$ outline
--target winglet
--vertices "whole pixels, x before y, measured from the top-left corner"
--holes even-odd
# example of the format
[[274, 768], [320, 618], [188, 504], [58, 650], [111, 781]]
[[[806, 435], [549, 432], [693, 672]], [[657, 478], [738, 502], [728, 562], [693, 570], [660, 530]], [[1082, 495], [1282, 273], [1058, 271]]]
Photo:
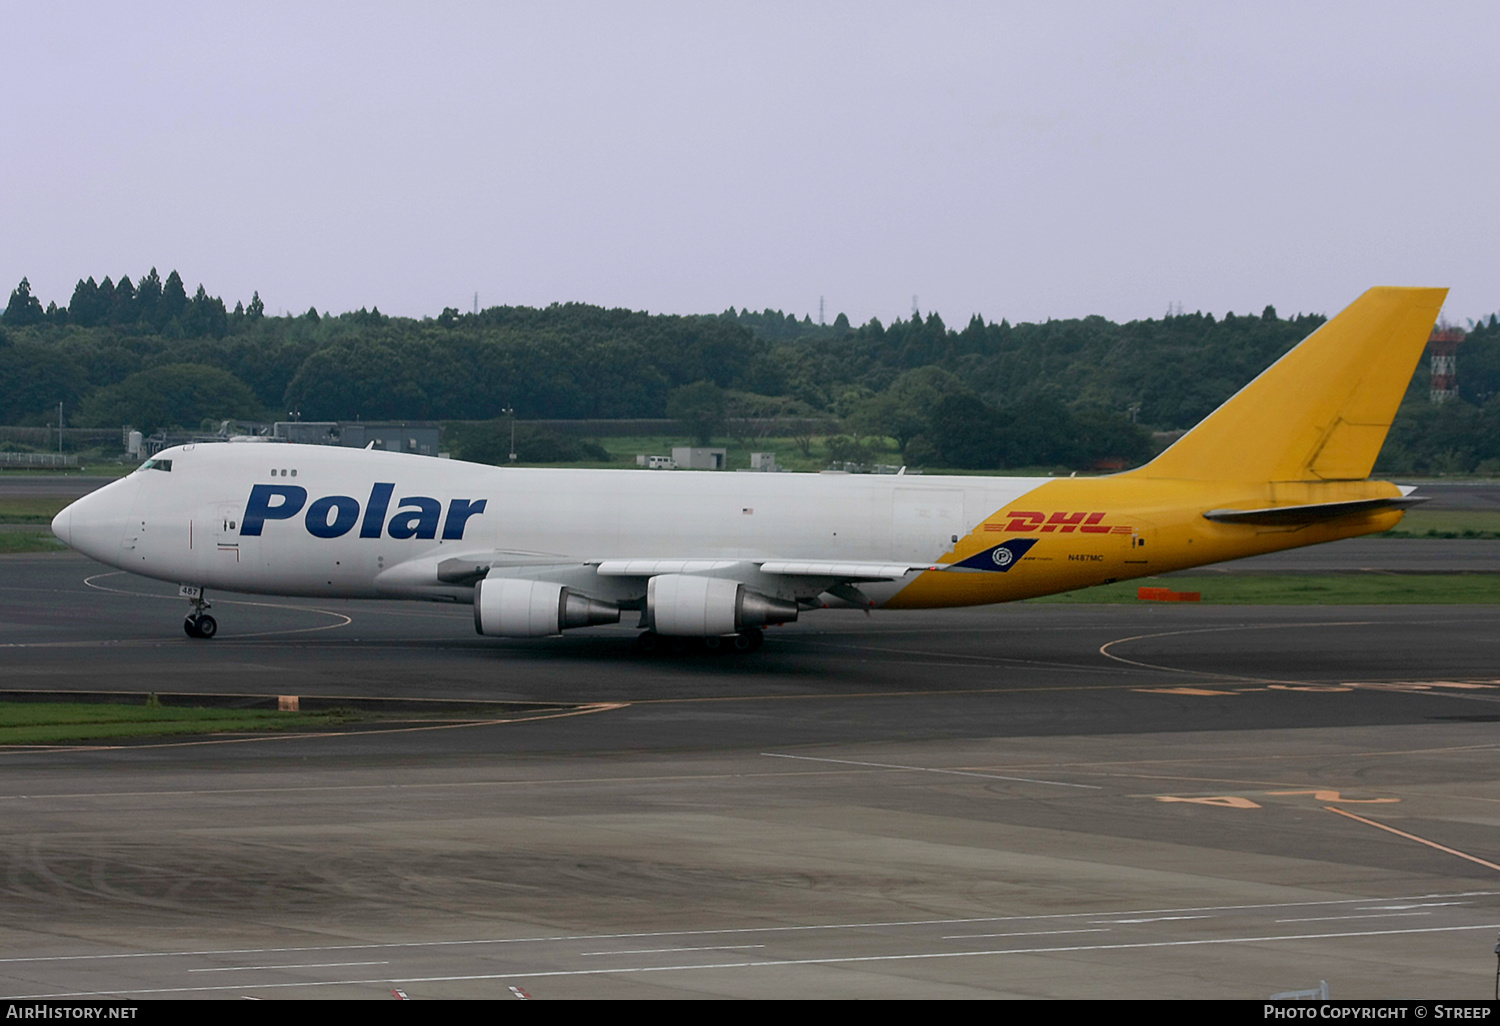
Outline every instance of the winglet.
[[1374, 287], [1299, 344], [1150, 463], [1130, 473], [1134, 476], [1191, 480], [1280, 481], [1357, 480], [1368, 477], [1447, 294], [1447, 289]]

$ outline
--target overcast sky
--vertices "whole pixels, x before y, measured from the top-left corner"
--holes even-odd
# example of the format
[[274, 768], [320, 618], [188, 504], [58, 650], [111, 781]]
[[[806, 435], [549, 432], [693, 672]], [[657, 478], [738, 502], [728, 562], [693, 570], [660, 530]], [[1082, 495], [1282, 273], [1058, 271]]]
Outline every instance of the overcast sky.
[[673, 314], [772, 308], [862, 321], [936, 310], [945, 320], [1158, 317], [1178, 301], [1189, 311], [1335, 312], [1372, 284], [1450, 285], [1447, 316], [1460, 320], [1500, 310], [1500, 72], [1500, 3], [1463, 3], [807, 3], [662, 3], [43, 4], [0, 0], [0, 283], [6, 293], [25, 275], [43, 302], [67, 303], [76, 279], [172, 270], [232, 304], [258, 290], [270, 312], [378, 307], [391, 315], [435, 316], [442, 308], [577, 301]]

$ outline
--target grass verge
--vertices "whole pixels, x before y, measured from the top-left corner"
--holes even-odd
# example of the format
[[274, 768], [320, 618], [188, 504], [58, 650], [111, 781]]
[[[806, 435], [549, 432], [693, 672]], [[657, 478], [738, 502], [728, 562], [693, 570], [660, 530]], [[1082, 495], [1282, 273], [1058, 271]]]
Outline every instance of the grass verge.
[[49, 525], [56, 514], [71, 502], [70, 498], [54, 497], [13, 496], [0, 499], [0, 523], [7, 524], [34, 525], [42, 526]]
[[1390, 538], [1500, 539], [1500, 511], [1480, 510], [1430, 510], [1419, 508], [1407, 512], [1398, 527], [1378, 537]]
[[273, 710], [178, 707], [144, 704], [42, 702], [0, 702], [0, 744], [42, 744], [229, 732], [301, 731], [341, 725], [359, 720], [362, 715], [352, 709], [337, 709], [313, 712], [281, 712]]
[[39, 529], [35, 531], [0, 531], [0, 554], [43, 553], [62, 552], [67, 550], [66, 546], [52, 535], [50, 531], [45, 529]]

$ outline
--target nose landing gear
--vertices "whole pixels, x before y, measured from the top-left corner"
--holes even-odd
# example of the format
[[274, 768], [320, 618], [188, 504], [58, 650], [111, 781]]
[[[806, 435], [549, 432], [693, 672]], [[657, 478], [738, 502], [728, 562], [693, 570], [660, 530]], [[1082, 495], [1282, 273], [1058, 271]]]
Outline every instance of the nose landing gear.
[[210, 639], [217, 633], [217, 624], [215, 618], [206, 614], [200, 615], [189, 615], [184, 622], [184, 630], [189, 637], [201, 639]]
[[206, 600], [201, 588], [185, 585], [180, 588], [180, 594], [190, 599], [194, 610], [184, 619], [184, 631], [190, 638], [211, 639], [217, 634], [217, 621], [205, 612], [211, 606]]

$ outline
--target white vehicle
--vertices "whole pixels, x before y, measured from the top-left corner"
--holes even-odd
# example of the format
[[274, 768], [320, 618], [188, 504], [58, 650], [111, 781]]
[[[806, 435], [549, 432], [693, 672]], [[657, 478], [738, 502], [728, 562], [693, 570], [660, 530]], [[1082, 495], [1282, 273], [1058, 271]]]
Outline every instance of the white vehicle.
[[1443, 301], [1445, 290], [1380, 288], [1364, 294], [1145, 467], [1108, 477], [1059, 479], [818, 474], [662, 474], [645, 471], [498, 468], [403, 454], [310, 445], [187, 445], [164, 451], [132, 474], [76, 501], [53, 520], [54, 533], [76, 550], [114, 567], [178, 583], [194, 606], [184, 628], [193, 638], [214, 636], [204, 589], [321, 597], [429, 599], [473, 604], [475, 628], [484, 635], [537, 638], [638, 613], [648, 649], [667, 636], [756, 648], [764, 626], [787, 623], [816, 607], [929, 608], [1002, 602], [1391, 529], [1415, 499], [1393, 484], [1366, 480]]

